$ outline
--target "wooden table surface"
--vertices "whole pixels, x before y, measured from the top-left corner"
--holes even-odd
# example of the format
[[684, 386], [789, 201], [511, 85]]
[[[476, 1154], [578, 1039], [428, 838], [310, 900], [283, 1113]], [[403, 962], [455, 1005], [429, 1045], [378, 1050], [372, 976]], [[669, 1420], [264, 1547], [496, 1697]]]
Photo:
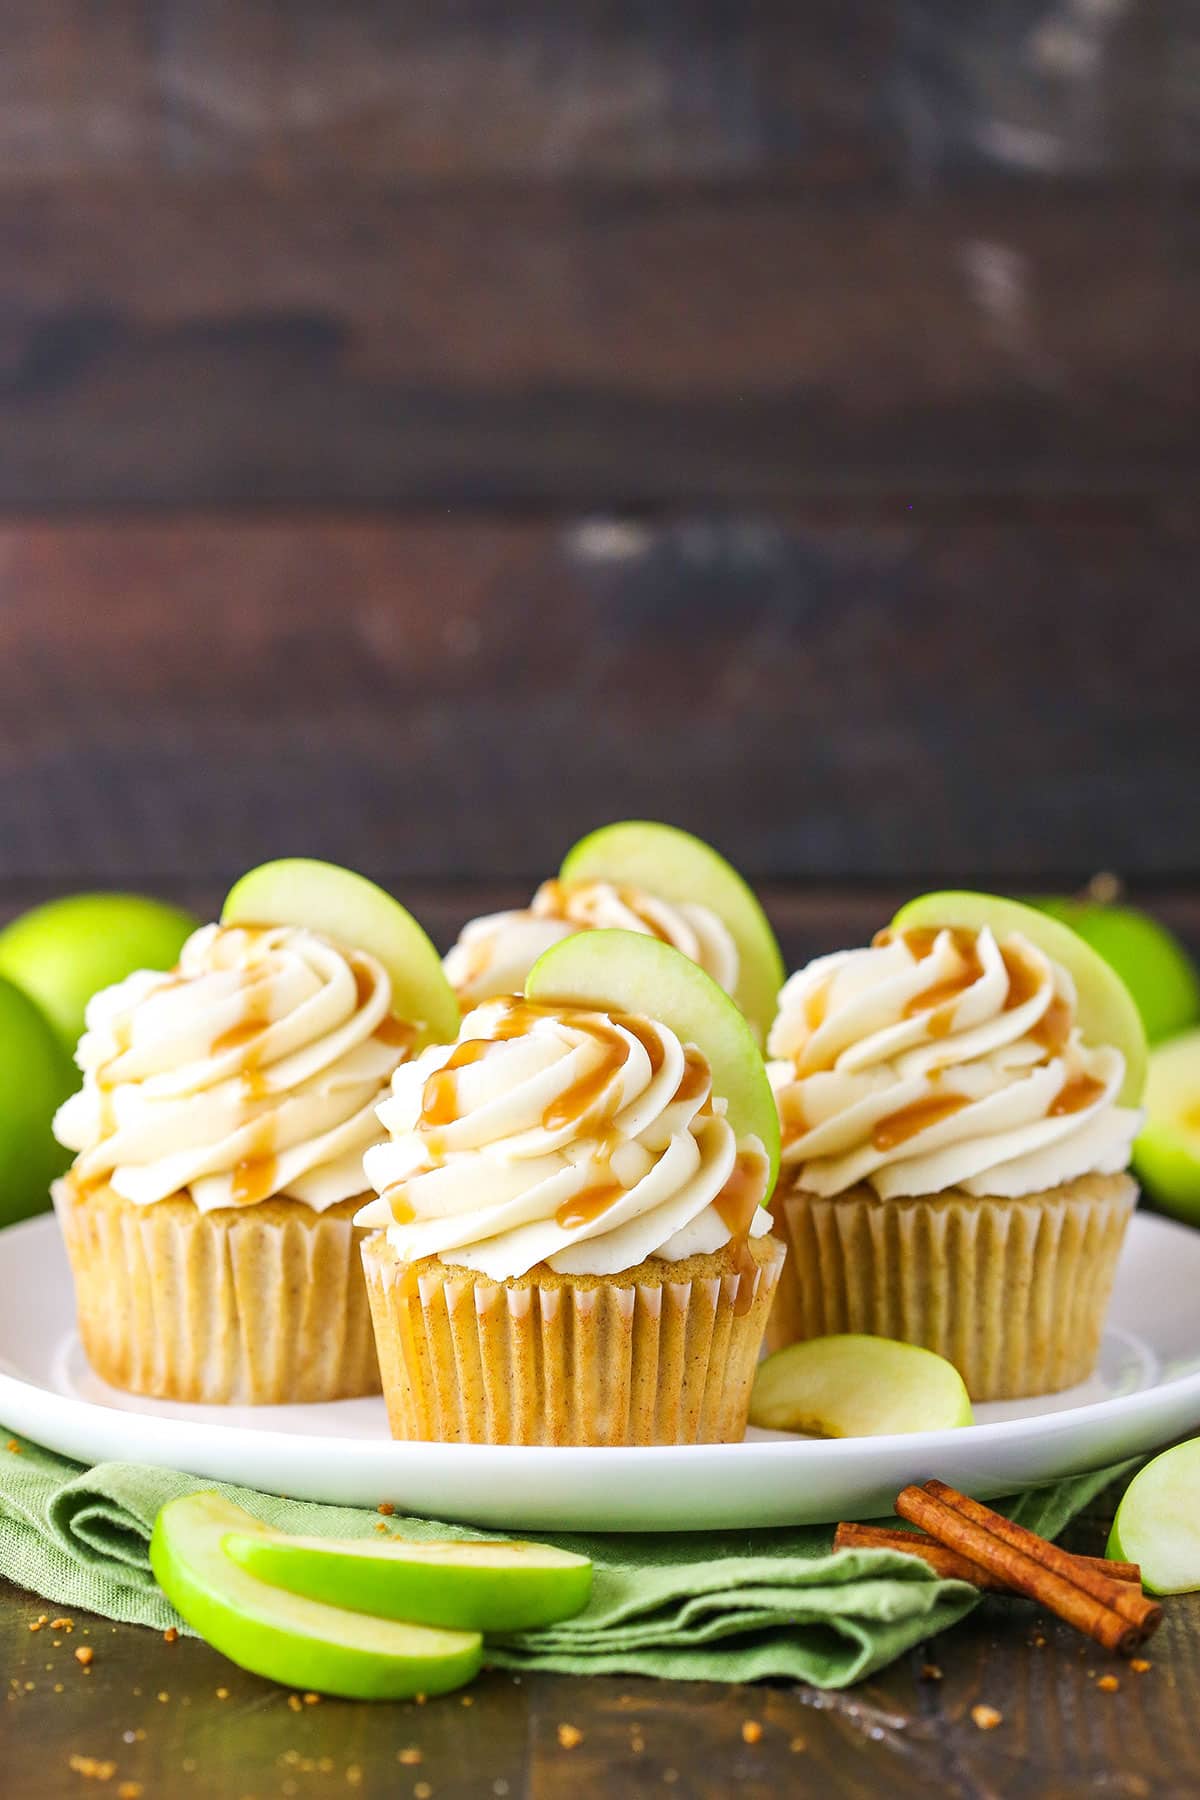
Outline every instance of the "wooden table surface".
[[[29, 1632], [30, 1621], [58, 1611], [6, 1583], [0, 1585], [0, 1663], [8, 1689], [0, 1716], [0, 1794], [53, 1799], [93, 1794], [161, 1800], [261, 1800], [346, 1793], [418, 1800], [544, 1800], [609, 1791], [632, 1797], [809, 1794], [822, 1797], [951, 1795], [1057, 1800], [1094, 1795], [1171, 1800], [1200, 1793], [1196, 1706], [1200, 1691], [1200, 1595], [1172, 1599], [1140, 1675], [1022, 1602], [989, 1601], [964, 1623], [848, 1693], [824, 1693], [796, 1683], [741, 1686], [488, 1672], [469, 1689], [419, 1706], [322, 1700], [317, 1705], [233, 1667], [204, 1644], [74, 1613], [74, 1633]], [[1081, 1551], [1101, 1550], [1115, 1497], [1109, 1495], [1073, 1525], [1064, 1542]], [[993, 1730], [979, 1730], [970, 1713], [981, 1702], [1003, 1714]], [[87, 1674], [73, 1656], [82, 1643], [95, 1649]], [[572, 1748], [559, 1741], [564, 1724], [583, 1734]], [[1114, 1671], [1120, 1688], [1105, 1692], [1097, 1679]]]

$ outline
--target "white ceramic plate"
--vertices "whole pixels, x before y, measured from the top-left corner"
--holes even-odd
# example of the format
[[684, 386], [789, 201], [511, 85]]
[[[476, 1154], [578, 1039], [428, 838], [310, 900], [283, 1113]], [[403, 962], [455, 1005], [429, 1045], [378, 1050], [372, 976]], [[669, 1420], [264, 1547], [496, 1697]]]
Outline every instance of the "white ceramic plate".
[[1055, 1397], [979, 1406], [975, 1426], [950, 1432], [828, 1441], [752, 1431], [739, 1445], [614, 1449], [468, 1446], [393, 1442], [380, 1399], [295, 1407], [219, 1408], [150, 1401], [112, 1390], [91, 1373], [75, 1335], [70, 1277], [55, 1220], [44, 1216], [0, 1232], [0, 1424], [86, 1463], [114, 1459], [183, 1468], [199, 1475], [320, 1502], [373, 1505], [389, 1499], [398, 1510], [521, 1531], [557, 1529], [670, 1530], [793, 1524], [887, 1514], [900, 1487], [935, 1474], [984, 1498], [1103, 1466], [1200, 1426], [1200, 1233], [1153, 1216], [1136, 1215], [1122, 1257], [1098, 1372], [1087, 1384]]

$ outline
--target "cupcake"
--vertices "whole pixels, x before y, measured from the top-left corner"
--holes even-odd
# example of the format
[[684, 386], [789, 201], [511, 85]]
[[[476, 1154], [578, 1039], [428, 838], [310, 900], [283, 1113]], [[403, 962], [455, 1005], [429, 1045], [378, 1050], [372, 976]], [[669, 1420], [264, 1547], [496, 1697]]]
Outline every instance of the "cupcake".
[[582, 840], [567, 855], [558, 875], [541, 883], [528, 907], [478, 917], [466, 925], [444, 961], [445, 973], [465, 1010], [489, 998], [520, 991], [534, 963], [552, 945], [580, 931], [617, 928], [657, 938], [699, 965], [740, 1007], [762, 1045], [785, 972], [774, 934], [755, 896], [731, 865], [707, 844], [672, 826], [630, 821], [605, 827]]
[[[374, 1111], [395, 1070], [424, 1039], [443, 989], [442, 1027], [458, 1017], [432, 947], [401, 907], [360, 878], [319, 864], [289, 863], [258, 870], [231, 895], [224, 921], [195, 931], [170, 974], [139, 972], [92, 998], [77, 1056], [84, 1084], [58, 1111], [54, 1132], [77, 1157], [54, 1194], [74, 1279], [81, 1341], [95, 1372], [114, 1386], [161, 1398], [216, 1403], [316, 1402], [376, 1392], [380, 1386], [354, 1217], [365, 1199], [362, 1156], [380, 1133]], [[367, 928], [344, 938], [319, 927], [340, 915]], [[314, 925], [300, 922], [308, 895]]]
[[1029, 908], [983, 896], [946, 894], [915, 903], [868, 947], [820, 957], [786, 982], [769, 1039], [769, 1065], [782, 1126], [782, 1176], [771, 1209], [791, 1252], [768, 1329], [770, 1347], [829, 1333], [868, 1332], [924, 1345], [956, 1364], [974, 1401], [1058, 1391], [1085, 1379], [1094, 1370], [1116, 1262], [1138, 1190], [1126, 1171], [1141, 1115], [1136, 1106], [1145, 1047], [1136, 1011], [1116, 976], [1073, 934]]
[[766, 1211], [777, 1128], [766, 1076], [746, 1023], [710, 980], [662, 942], [608, 930], [552, 948], [530, 974], [526, 996], [487, 1000], [466, 1017], [455, 1045], [432, 1048], [397, 1069], [378, 1117], [389, 1135], [365, 1157], [365, 1173], [378, 1196], [356, 1218], [373, 1229], [363, 1255], [391, 1429], [396, 1438], [466, 1442], [613, 1445], [732, 1441], [743, 1436], [754, 1369], [783, 1258]]

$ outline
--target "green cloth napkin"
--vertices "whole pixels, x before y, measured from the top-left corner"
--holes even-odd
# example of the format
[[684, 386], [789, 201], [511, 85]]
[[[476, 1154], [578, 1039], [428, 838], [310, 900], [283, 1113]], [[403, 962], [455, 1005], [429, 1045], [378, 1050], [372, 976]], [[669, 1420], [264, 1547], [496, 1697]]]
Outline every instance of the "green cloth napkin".
[[[554, 1536], [550, 1541], [589, 1556], [595, 1564], [594, 1595], [586, 1611], [566, 1623], [489, 1644], [489, 1661], [499, 1666], [585, 1674], [616, 1673], [737, 1682], [787, 1676], [832, 1689], [854, 1683], [965, 1616], [979, 1597], [967, 1584], [939, 1579], [917, 1559], [887, 1550], [832, 1552], [829, 1526], [786, 1529], [643, 1535]], [[272, 1526], [320, 1537], [376, 1537], [376, 1512], [285, 1499], [157, 1468], [110, 1462], [88, 1469], [19, 1438], [19, 1451], [0, 1452], [0, 1572], [59, 1607], [86, 1609], [114, 1620], [188, 1631], [154, 1583], [148, 1564], [147, 1543], [157, 1510], [167, 1501], [186, 1492], [215, 1488]], [[1108, 1483], [1137, 1466], [1131, 1462], [1025, 1494], [1004, 1509], [1042, 1535], [1053, 1536]], [[388, 1528], [409, 1538], [484, 1538], [493, 1534], [396, 1515]]]

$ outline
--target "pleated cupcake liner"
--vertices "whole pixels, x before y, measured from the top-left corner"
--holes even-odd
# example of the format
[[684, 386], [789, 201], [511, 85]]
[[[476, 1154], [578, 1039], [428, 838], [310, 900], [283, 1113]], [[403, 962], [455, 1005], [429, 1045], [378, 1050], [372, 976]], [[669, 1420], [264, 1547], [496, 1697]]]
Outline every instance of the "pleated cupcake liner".
[[223, 1209], [205, 1214], [182, 1195], [147, 1207], [134, 1205], [107, 1188], [79, 1194], [68, 1179], [56, 1186], [55, 1202], [74, 1278], [80, 1336], [90, 1365], [110, 1385], [150, 1397], [215, 1404], [315, 1403], [376, 1393], [381, 1385], [358, 1246], [366, 1234], [351, 1224], [362, 1197], [319, 1214], [297, 1201], [274, 1199], [243, 1210]]
[[397, 1261], [382, 1232], [366, 1241], [363, 1257], [392, 1435], [398, 1439], [530, 1445], [642, 1445], [737, 1441], [744, 1435], [754, 1370], [785, 1250], [772, 1239], [757, 1254], [753, 1273], [729, 1270], [719, 1256], [689, 1259], [712, 1269], [675, 1280], [536, 1278], [506, 1285], [459, 1268], [426, 1263], [409, 1268]]
[[1119, 1252], [1138, 1192], [1128, 1176], [1091, 1177], [1023, 1199], [977, 1198], [958, 1191], [930, 1198], [881, 1200], [864, 1189], [826, 1200], [797, 1189], [776, 1192], [770, 1208], [790, 1251], [767, 1329], [767, 1348], [834, 1333], [868, 1333], [919, 1344], [947, 1358], [959, 1369], [973, 1401], [1012, 1399], [1062, 1390], [1086, 1379], [1095, 1369]]

